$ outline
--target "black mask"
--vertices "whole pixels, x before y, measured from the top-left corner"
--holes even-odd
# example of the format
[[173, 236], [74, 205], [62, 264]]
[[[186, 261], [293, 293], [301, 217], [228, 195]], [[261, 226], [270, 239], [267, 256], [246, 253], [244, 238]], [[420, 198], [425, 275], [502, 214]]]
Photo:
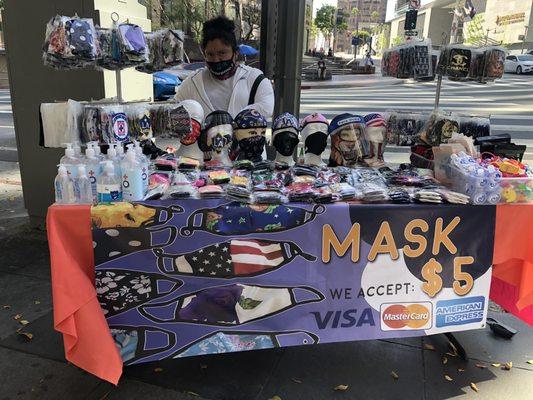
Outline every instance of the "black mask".
[[240, 148], [239, 157], [240, 160], [246, 159], [254, 162], [261, 161], [264, 148], [266, 141], [265, 136], [261, 135], [243, 139], [238, 142]]
[[320, 132], [316, 132], [308, 136], [305, 141], [305, 149], [306, 153], [311, 153], [317, 155], [321, 155], [327, 147], [327, 135]]
[[291, 156], [299, 141], [297, 135], [291, 132], [281, 132], [275, 135], [273, 142], [273, 145], [276, 149], [277, 152], [284, 156]]
[[235, 69], [235, 62], [233, 57], [228, 60], [220, 61], [216, 62], [212, 62], [206, 61], [208, 68], [215, 78], [222, 80], [228, 79], [229, 77], [233, 76]]

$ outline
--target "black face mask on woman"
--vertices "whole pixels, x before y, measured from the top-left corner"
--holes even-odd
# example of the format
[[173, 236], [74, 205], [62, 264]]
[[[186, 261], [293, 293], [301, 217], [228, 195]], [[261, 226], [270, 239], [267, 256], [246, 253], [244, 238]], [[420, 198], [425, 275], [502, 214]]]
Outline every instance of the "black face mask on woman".
[[205, 61], [209, 70], [213, 75], [216, 79], [224, 80], [230, 78], [235, 72], [236, 65], [233, 55], [229, 60], [225, 60], [216, 62]]

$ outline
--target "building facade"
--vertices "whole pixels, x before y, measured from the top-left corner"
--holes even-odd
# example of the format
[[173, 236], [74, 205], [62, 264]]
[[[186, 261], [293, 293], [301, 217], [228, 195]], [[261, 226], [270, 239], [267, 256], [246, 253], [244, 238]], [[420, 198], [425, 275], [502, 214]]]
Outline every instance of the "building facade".
[[[336, 41], [336, 51], [349, 53], [353, 53], [352, 38], [357, 30], [361, 31], [363, 30], [372, 35], [378, 25], [383, 24], [385, 20], [387, 5], [387, 0], [339, 0], [337, 4], [338, 12], [342, 17], [347, 26], [346, 30], [337, 34]], [[358, 9], [358, 12], [353, 11]]]
[[[512, 53], [519, 53], [523, 50], [533, 50], [533, 1], [529, 0], [471, 0], [477, 12], [476, 17], [477, 30], [476, 37], [469, 37], [472, 31], [467, 28], [473, 23], [468, 17], [460, 34], [461, 42], [466, 41], [472, 44], [481, 46], [486, 44], [491, 45], [502, 44]], [[433, 45], [449, 44], [452, 36], [453, 12], [457, 3], [457, 0], [439, 0], [429, 1], [421, 2], [416, 28], [420, 37], [431, 38]], [[394, 7], [389, 6], [390, 40], [391, 46], [404, 40], [405, 11], [407, 10], [406, 0], [394, 0]]]

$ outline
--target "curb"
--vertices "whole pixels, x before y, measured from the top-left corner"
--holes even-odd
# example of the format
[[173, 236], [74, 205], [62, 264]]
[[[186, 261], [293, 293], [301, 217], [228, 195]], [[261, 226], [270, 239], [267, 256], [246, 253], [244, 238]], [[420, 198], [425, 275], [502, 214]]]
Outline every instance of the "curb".
[[[361, 82], [356, 84], [353, 83], [349, 84], [348, 83], [344, 84], [339, 83], [339, 84], [324, 85], [302, 84], [301, 86], [301, 90], [318, 89], [322, 88], [326, 89], [330, 89], [353, 88], [360, 87], [362, 88], [367, 87], [380, 86], [374, 84]], [[390, 82], [391, 85], [395, 85], [405, 83], [401, 80], [395, 80]]]

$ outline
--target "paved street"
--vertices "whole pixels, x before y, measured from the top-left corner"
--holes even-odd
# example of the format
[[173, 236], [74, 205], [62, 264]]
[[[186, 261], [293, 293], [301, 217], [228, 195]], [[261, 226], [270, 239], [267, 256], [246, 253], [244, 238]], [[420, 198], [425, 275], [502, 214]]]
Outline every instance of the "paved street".
[[[526, 144], [528, 148], [527, 160], [533, 161], [533, 75], [521, 76], [506, 74], [503, 79], [492, 84], [484, 85], [444, 81], [442, 91], [440, 107], [445, 110], [468, 114], [490, 116], [493, 133], [510, 133], [517, 144]], [[398, 84], [389, 83], [373, 87], [364, 87], [336, 89], [314, 89], [302, 91], [301, 102], [301, 113], [306, 114], [317, 111], [332, 119], [337, 114], [347, 112], [361, 114], [391, 110], [421, 110], [429, 112], [434, 108], [436, 83], [412, 83], [406, 82]]]

